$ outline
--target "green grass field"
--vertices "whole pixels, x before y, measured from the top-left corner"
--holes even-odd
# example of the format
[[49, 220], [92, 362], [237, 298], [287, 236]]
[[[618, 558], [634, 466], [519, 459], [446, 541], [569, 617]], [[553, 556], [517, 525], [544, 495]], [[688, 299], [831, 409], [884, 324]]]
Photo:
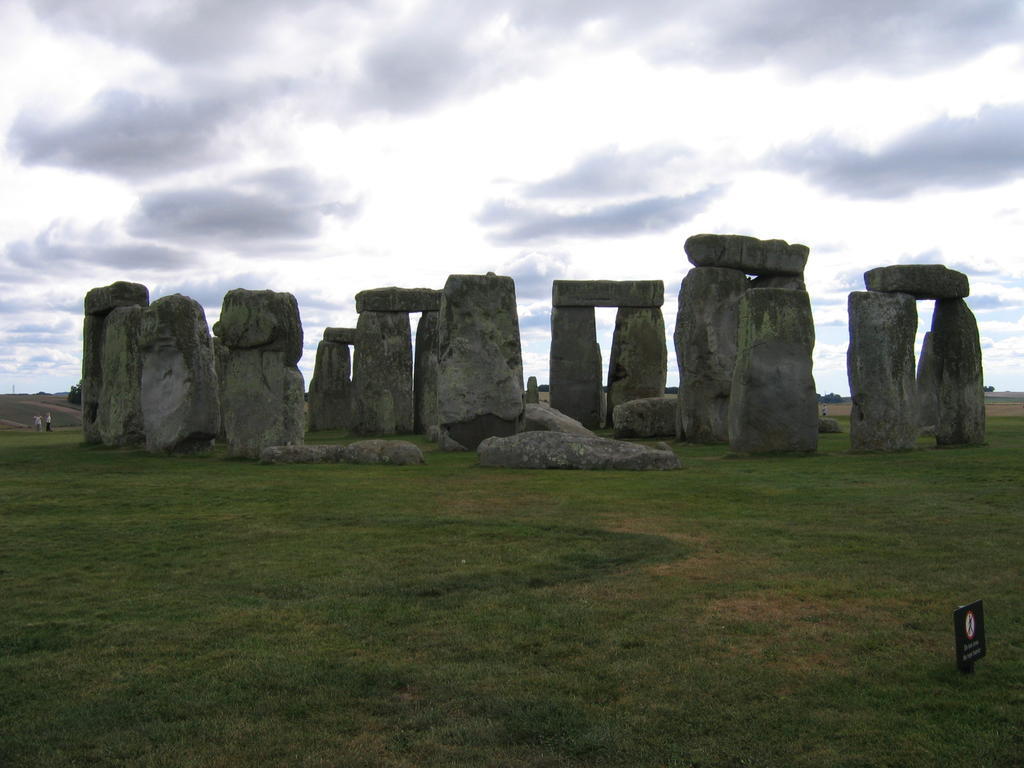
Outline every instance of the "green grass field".
[[[0, 766], [1020, 766], [1024, 760], [1024, 419], [991, 419], [988, 446], [887, 455], [849, 455], [847, 434], [824, 435], [817, 457], [728, 458], [723, 448], [676, 445], [686, 469], [667, 473], [516, 471], [479, 468], [473, 454], [441, 454], [422, 442], [428, 464], [420, 467], [266, 466], [220, 458], [160, 458], [137, 451], [81, 446], [78, 433], [0, 432]], [[954, 669], [952, 611], [958, 604], [984, 598], [989, 652], [972, 676]]]

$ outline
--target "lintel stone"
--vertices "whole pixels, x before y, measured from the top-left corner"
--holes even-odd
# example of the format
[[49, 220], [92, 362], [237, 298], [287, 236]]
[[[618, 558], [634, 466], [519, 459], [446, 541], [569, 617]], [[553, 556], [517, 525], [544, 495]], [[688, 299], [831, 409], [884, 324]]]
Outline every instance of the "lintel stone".
[[881, 267], [870, 270], [863, 275], [866, 287], [869, 291], [910, 294], [917, 299], [949, 299], [964, 298], [969, 295], [969, 279], [964, 273], [949, 269], [943, 265], [927, 265], [913, 264]]
[[353, 328], [331, 327], [324, 328], [323, 341], [341, 344], [355, 345], [357, 337], [357, 329]]
[[552, 288], [552, 306], [560, 307], [661, 307], [664, 301], [664, 283], [660, 280], [615, 281], [609, 280], [554, 280]]
[[94, 288], [87, 292], [84, 302], [84, 314], [95, 316], [105, 316], [117, 307], [130, 306], [149, 307], [149, 295], [148, 288], [141, 284], [122, 281], [118, 281], [106, 286]]
[[356, 294], [356, 311], [360, 313], [367, 311], [411, 313], [429, 311], [439, 311], [442, 291], [433, 289], [421, 288], [409, 288], [386, 287], [361, 291]]
[[780, 239], [762, 240], [749, 236], [737, 235], [700, 234], [689, 237], [685, 242], [684, 249], [690, 262], [699, 267], [718, 267], [742, 270], [746, 274], [762, 276], [776, 276], [787, 275], [802, 276], [809, 254], [808, 246], [800, 244], [790, 244]]

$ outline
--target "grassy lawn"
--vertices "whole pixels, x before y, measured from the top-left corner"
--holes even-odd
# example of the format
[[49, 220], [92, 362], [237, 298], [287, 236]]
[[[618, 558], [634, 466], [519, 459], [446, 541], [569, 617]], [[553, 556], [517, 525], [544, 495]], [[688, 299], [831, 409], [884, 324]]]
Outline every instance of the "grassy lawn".
[[[473, 454], [442, 454], [422, 442], [428, 464], [420, 467], [268, 466], [220, 458], [159, 459], [140, 451], [81, 446], [78, 432], [0, 431], [0, 766], [1021, 766], [1024, 754], [1024, 419], [994, 418], [985, 448], [917, 451], [896, 455], [848, 455], [848, 434], [823, 435], [818, 457], [728, 458], [723, 448], [675, 445], [686, 469], [667, 473], [516, 471], [479, 468]], [[969, 677], [954, 669], [952, 609], [984, 598], [989, 654]], [[343, 436], [322, 432], [315, 441], [338, 441]]]

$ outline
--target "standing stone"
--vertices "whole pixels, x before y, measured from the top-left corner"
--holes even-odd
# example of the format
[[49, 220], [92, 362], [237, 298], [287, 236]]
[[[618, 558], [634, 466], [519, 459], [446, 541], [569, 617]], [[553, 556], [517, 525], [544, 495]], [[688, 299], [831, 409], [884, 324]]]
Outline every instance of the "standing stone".
[[938, 375], [931, 330], [925, 333], [918, 364], [916, 384], [917, 393], [918, 421], [919, 428], [934, 427], [938, 419]]
[[678, 346], [681, 350], [679, 402], [681, 432], [689, 442], [709, 444], [729, 442], [728, 409], [737, 351], [739, 300], [749, 288], [745, 273], [732, 269], [709, 267], [695, 267], [683, 278], [679, 294], [676, 329]]
[[745, 291], [739, 303], [739, 329], [737, 358], [729, 404], [729, 444], [732, 451], [744, 453], [775, 452], [780, 451], [807, 452], [816, 450], [818, 429], [817, 397], [812, 372], [814, 329], [810, 301], [807, 292], [773, 288]]
[[413, 392], [414, 402], [414, 432], [418, 434], [426, 434], [431, 427], [436, 427], [438, 422], [437, 409], [438, 343], [439, 311], [424, 311], [420, 317], [417, 327], [415, 345]]
[[224, 404], [224, 399], [227, 363], [230, 351], [219, 337], [211, 337], [218, 388], [218, 398], [220, 413], [219, 425], [216, 437], [217, 442], [226, 443], [227, 439], [224, 415], [225, 411]]
[[293, 295], [266, 290], [258, 291], [235, 289], [225, 295], [220, 318], [214, 329], [229, 350], [223, 388], [224, 423], [230, 456], [258, 458], [262, 448], [273, 445], [301, 445], [304, 437], [304, 380], [296, 365], [302, 354], [302, 330], [297, 303]]
[[308, 406], [308, 431], [348, 429], [350, 421], [351, 399], [351, 362], [349, 345], [330, 341], [326, 330], [323, 339], [318, 343], [314, 372], [309, 385]]
[[540, 399], [537, 380], [535, 376], [530, 376], [527, 381], [526, 391], [524, 397], [524, 402], [527, 404], [539, 404]]
[[[107, 318], [117, 309], [127, 307], [144, 307], [149, 305], [149, 290], [142, 284], [119, 281], [106, 286], [95, 288], [87, 292], [84, 301], [82, 384], [82, 416], [84, 440], [88, 443], [104, 443], [108, 445], [132, 444], [141, 441], [136, 426], [142, 421], [139, 400], [140, 380], [133, 378], [131, 370], [141, 375], [141, 361], [127, 359], [124, 355], [139, 354], [137, 346], [137, 330], [127, 328], [135, 321], [122, 319], [114, 322], [119, 323], [115, 343], [119, 345], [130, 345], [134, 352], [124, 349], [111, 351], [110, 356], [121, 370], [105, 388], [104, 352]], [[107, 414], [103, 412], [112, 402], [117, 406], [117, 414]], [[130, 432], [118, 434], [118, 424], [124, 425]], [[129, 391], [119, 392], [118, 386], [127, 386]]]
[[194, 454], [209, 451], [213, 445], [220, 419], [215, 368], [210, 334], [203, 308], [194, 300], [177, 293], [157, 300], [142, 313], [140, 348], [143, 356], [141, 396], [147, 450], [154, 453]]
[[982, 355], [976, 318], [962, 299], [941, 299], [936, 301], [931, 331], [937, 374], [937, 402], [936, 443], [940, 446], [963, 445], [980, 445], [985, 443], [985, 418]]
[[522, 357], [514, 282], [512, 277], [489, 275], [451, 275], [445, 284], [441, 307], [439, 335], [438, 388], [438, 415], [440, 430], [440, 444], [448, 449], [464, 448], [474, 450], [483, 439], [492, 436], [509, 436], [521, 431], [523, 418], [523, 380]]
[[550, 406], [580, 422], [588, 429], [600, 428], [602, 420], [602, 364], [601, 351], [597, 341], [595, 312], [593, 307], [572, 307], [554, 306], [551, 315], [551, 341], [549, 365]]
[[617, 311], [609, 364], [606, 424], [613, 427], [615, 406], [633, 400], [664, 395], [667, 373], [667, 355], [664, 322], [661, 307], [636, 308], [632, 307], [622, 307]]
[[916, 300], [909, 294], [861, 291], [849, 293], [848, 304], [850, 342], [847, 355], [847, 366], [852, 402], [850, 421], [851, 449], [859, 451], [899, 451], [913, 448], [919, 431], [914, 364], [914, 343], [917, 327]]
[[102, 389], [102, 368], [103, 332], [104, 318], [87, 314], [83, 320], [82, 396], [82, 415], [83, 435], [86, 443], [95, 444], [103, 443], [99, 426], [99, 406]]
[[140, 340], [143, 306], [121, 306], [112, 310], [104, 319], [101, 368], [102, 374], [96, 422], [103, 445], [113, 446], [140, 445], [145, 442], [145, 435], [141, 395], [142, 373], [142, 358]]
[[352, 431], [363, 435], [401, 434], [413, 432], [413, 356], [409, 315], [403, 312], [380, 312], [367, 310], [359, 314], [357, 326], [359, 340], [355, 351], [353, 368], [354, 404], [352, 418]]

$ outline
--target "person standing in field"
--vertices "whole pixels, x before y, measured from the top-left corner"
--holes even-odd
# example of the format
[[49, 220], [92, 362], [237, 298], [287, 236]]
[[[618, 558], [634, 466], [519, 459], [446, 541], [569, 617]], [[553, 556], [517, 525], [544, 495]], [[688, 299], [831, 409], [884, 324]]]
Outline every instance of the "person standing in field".
[[45, 432], [52, 432], [51, 424], [52, 418], [51, 412], [48, 412], [46, 416], [45, 423]]
[[33, 418], [34, 422], [34, 426], [35, 430], [41, 432], [42, 430], [42, 421], [41, 416], [35, 415]]

